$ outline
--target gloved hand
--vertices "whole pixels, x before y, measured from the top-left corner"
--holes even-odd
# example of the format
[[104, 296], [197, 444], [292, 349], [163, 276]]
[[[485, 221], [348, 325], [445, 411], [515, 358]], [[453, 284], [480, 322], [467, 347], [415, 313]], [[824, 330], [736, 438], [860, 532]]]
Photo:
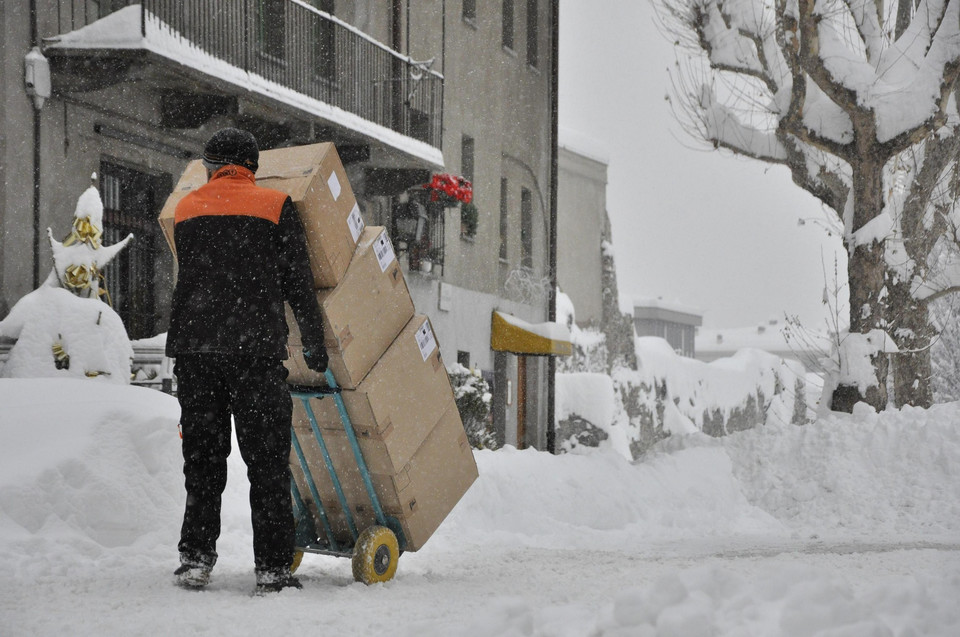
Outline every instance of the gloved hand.
[[329, 357], [326, 348], [322, 346], [311, 348], [304, 347], [302, 351], [305, 362], [308, 368], [318, 373], [323, 373], [327, 370]]

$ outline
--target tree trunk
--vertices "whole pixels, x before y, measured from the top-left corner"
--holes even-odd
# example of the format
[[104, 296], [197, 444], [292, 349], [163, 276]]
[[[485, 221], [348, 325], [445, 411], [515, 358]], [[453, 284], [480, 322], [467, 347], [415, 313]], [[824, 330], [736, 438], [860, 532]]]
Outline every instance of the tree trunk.
[[898, 409], [905, 405], [927, 408], [933, 404], [933, 398], [931, 385], [932, 367], [930, 349], [935, 332], [930, 320], [927, 302], [913, 298], [908, 282], [892, 282], [887, 285], [889, 296], [885, 300], [888, 307], [896, 309], [897, 314], [888, 318], [889, 332], [900, 350], [893, 359], [894, 403]]
[[[886, 268], [883, 243], [873, 242], [855, 246], [848, 258], [848, 277], [850, 300], [850, 333], [867, 333], [874, 329], [885, 329], [881, 303], [884, 295]], [[882, 213], [882, 161], [873, 159], [871, 152], [864, 152], [860, 161], [853, 164], [853, 189], [854, 215], [852, 231], [858, 230]], [[866, 402], [879, 412], [886, 407], [887, 399], [886, 383], [889, 365], [887, 354], [879, 353], [871, 359], [874, 369], [875, 376], [864, 390], [853, 384], [838, 384], [831, 399], [831, 409], [851, 413], [855, 402]], [[841, 379], [846, 370], [841, 368]]]

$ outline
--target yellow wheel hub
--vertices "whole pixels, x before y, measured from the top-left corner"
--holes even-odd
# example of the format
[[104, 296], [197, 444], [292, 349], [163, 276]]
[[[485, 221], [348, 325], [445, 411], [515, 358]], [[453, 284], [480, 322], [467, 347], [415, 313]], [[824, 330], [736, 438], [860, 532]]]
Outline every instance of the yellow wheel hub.
[[395, 575], [399, 556], [399, 548], [396, 536], [390, 529], [382, 526], [373, 526], [365, 529], [360, 533], [354, 548], [352, 560], [352, 568], [355, 581], [369, 584], [389, 581]]

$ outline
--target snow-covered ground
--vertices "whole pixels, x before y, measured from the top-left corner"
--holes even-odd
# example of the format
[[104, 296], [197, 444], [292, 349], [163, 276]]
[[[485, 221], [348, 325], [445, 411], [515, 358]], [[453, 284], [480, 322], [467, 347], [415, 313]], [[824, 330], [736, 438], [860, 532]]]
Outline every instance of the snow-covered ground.
[[176, 400], [153, 390], [84, 379], [0, 379], [0, 635], [269, 635], [586, 636], [957, 636], [960, 624], [960, 402], [921, 410], [829, 417], [804, 427], [773, 425], [715, 440], [696, 434], [668, 439], [635, 464], [608, 448], [558, 456], [511, 449], [476, 452], [481, 476], [425, 548], [402, 556], [394, 581], [369, 587], [353, 582], [348, 560], [307, 555], [299, 572], [305, 588], [266, 598], [253, 597], [252, 555], [244, 472], [237, 453], [232, 455], [219, 560], [210, 589], [192, 593], [173, 586], [182, 497]]

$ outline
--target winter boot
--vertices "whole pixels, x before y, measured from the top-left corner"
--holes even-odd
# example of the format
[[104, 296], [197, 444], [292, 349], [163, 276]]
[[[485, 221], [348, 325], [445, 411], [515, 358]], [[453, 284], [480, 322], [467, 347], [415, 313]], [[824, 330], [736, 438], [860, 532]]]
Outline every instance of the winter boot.
[[207, 585], [210, 581], [211, 567], [201, 564], [196, 564], [184, 563], [173, 572], [177, 579], [177, 584], [183, 588], [195, 590], [201, 589]]
[[255, 595], [261, 595], [278, 592], [285, 588], [292, 588], [301, 589], [302, 585], [297, 577], [296, 577], [287, 569], [258, 569], [256, 572], [256, 586]]

